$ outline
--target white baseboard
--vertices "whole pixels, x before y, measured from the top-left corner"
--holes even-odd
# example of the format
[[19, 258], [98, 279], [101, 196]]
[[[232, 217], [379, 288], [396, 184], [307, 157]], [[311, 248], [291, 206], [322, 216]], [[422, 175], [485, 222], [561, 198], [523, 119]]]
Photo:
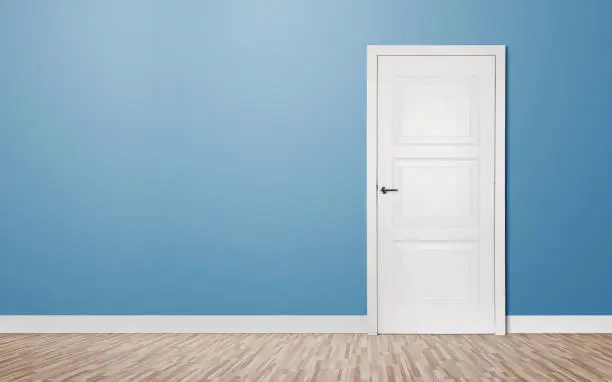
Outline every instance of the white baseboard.
[[[97, 315], [93, 316], [77, 315], [63, 315], [11, 316], [0, 316], [0, 333], [369, 333], [372, 326], [367, 316], [174, 316], [170, 315], [160, 316], [141, 316]], [[507, 333], [612, 333], [612, 316], [507, 316]]]
[[507, 327], [508, 333], [612, 333], [612, 316], [579, 316], [507, 316]]
[[91, 316], [79, 315], [39, 315], [35, 316], [0, 316], [0, 333], [368, 333], [367, 316], [174, 316], [170, 315], [162, 316], [141, 316], [95, 315]]

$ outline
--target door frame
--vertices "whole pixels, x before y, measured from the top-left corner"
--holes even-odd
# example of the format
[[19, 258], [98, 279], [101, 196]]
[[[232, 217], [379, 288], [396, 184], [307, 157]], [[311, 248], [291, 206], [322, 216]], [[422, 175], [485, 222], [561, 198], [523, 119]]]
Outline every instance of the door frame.
[[375, 335], [379, 333], [378, 286], [379, 265], [378, 260], [378, 186], [377, 182], [378, 164], [378, 117], [377, 113], [378, 105], [378, 56], [495, 56], [495, 141], [494, 240], [494, 286], [495, 334], [502, 335], [506, 334], [506, 310], [505, 251], [506, 229], [505, 225], [506, 183], [505, 137], [506, 133], [505, 123], [506, 93], [506, 45], [452, 45], [448, 46], [436, 45], [367, 45], [367, 52], [367, 207], [367, 310], [368, 334]]

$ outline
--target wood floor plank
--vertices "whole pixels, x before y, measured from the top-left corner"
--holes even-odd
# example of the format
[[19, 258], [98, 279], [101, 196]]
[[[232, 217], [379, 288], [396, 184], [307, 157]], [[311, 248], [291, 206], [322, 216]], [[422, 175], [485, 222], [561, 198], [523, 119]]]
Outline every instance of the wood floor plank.
[[412, 335], [374, 336], [350, 334], [93, 334], [0, 335], [0, 381], [258, 381], [509, 381], [612, 381], [612, 335], [592, 334], [531, 334], [500, 336], [434, 336]]

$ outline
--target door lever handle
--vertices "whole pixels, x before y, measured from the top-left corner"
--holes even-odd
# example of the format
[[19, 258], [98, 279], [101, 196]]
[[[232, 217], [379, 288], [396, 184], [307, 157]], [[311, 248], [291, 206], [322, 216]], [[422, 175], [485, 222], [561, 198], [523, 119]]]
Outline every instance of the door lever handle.
[[381, 189], [382, 194], [386, 194], [388, 192], [397, 192], [400, 190], [398, 189], [389, 189], [383, 186]]

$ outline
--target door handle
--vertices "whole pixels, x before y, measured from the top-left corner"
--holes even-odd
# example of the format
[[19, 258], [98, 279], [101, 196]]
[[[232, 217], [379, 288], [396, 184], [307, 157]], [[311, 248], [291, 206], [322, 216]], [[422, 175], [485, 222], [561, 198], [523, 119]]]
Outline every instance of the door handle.
[[398, 189], [389, 189], [383, 186], [381, 189], [382, 194], [386, 194], [388, 192], [397, 192], [400, 190]]

